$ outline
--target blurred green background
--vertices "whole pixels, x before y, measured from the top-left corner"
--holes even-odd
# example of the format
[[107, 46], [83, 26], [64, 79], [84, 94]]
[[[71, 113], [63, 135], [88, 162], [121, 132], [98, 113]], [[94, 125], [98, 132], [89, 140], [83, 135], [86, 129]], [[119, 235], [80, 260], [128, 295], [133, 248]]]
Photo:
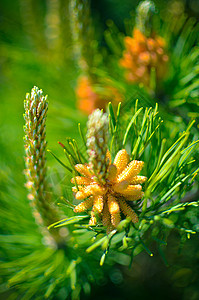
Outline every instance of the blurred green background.
[[[72, 46], [69, 22], [70, 17], [67, 0], [54, 1], [55, 3], [59, 3], [59, 18], [54, 16], [58, 28], [52, 28], [50, 18], [50, 5], [53, 1], [7, 0], [1, 0], [0, 7], [0, 168], [0, 179], [1, 197], [4, 197], [2, 192], [13, 193], [7, 199], [13, 206], [21, 198], [22, 203], [26, 204], [26, 195], [23, 172], [24, 166], [23, 133], [23, 102], [26, 92], [30, 92], [31, 88], [35, 85], [43, 89], [44, 93], [49, 95], [49, 110], [47, 122], [47, 134], [48, 146], [57, 156], [62, 157], [62, 149], [58, 146], [57, 141], [64, 141], [66, 136], [77, 137], [77, 123], [81, 122], [84, 126], [86, 122], [86, 117], [76, 110], [75, 86], [79, 71], [72, 54]], [[133, 299], [137, 297], [141, 299], [188, 299], [195, 300], [199, 299], [199, 256], [198, 237], [194, 237], [179, 248], [180, 236], [174, 233], [169, 241], [169, 247], [165, 250], [169, 266], [165, 266], [163, 261], [157, 254], [154, 247], [154, 257], [149, 257], [145, 252], [136, 257], [131, 270], [121, 267], [116, 269], [113, 267], [109, 275], [109, 279], [94, 286], [89, 299]], [[103, 0], [99, 1], [91, 0], [92, 15], [97, 32], [102, 45], [103, 40], [102, 34], [106, 26], [107, 19], [113, 19], [120, 29], [124, 31], [123, 20], [129, 17], [131, 11], [133, 12], [139, 1], [125, 0]], [[184, 9], [190, 16], [199, 17], [199, 0], [194, 0], [186, 1], [155, 1], [159, 9], [163, 11], [166, 6], [176, 4], [178, 8]], [[59, 168], [61, 173], [65, 176], [64, 170], [57, 166], [57, 162], [48, 153], [48, 166], [52, 168]], [[9, 229], [1, 223], [1, 232], [10, 233]], [[36, 21], [32, 20], [32, 14], [36, 17]], [[4, 294], [3, 299], [7, 299], [8, 295]], [[24, 217], [22, 212], [20, 218]]]

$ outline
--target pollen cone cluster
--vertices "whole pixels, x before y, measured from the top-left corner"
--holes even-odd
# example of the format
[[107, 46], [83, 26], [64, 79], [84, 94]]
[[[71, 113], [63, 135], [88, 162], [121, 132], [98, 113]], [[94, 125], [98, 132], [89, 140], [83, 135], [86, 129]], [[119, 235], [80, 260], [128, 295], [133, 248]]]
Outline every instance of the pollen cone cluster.
[[78, 109], [88, 115], [98, 108], [101, 109], [105, 109], [109, 101], [113, 101], [113, 102], [117, 103], [123, 100], [122, 96], [116, 88], [110, 85], [104, 86], [99, 86], [98, 89], [101, 92], [97, 92], [95, 89], [91, 79], [90, 79], [86, 76], [81, 76], [78, 81], [78, 84], [76, 90], [77, 101], [77, 105]]
[[153, 35], [153, 37], [147, 37], [138, 29], [134, 29], [133, 33], [133, 37], [128, 36], [124, 38], [125, 48], [122, 59], [120, 61], [120, 65], [126, 69], [126, 78], [128, 82], [133, 82], [142, 83], [146, 86], [149, 86], [150, 82], [150, 76], [152, 68], [155, 70], [156, 77], [158, 80], [163, 78], [166, 72], [167, 68], [168, 56], [165, 50], [165, 40], [159, 36]]
[[125, 149], [121, 149], [117, 154], [112, 164], [109, 151], [107, 154], [107, 161], [109, 161], [109, 165], [107, 172], [106, 180], [104, 183], [100, 183], [95, 180], [96, 176], [93, 174], [93, 170], [89, 164], [77, 164], [75, 167], [77, 171], [80, 175], [72, 179], [72, 183], [74, 183], [73, 191], [77, 200], [84, 200], [74, 208], [74, 213], [82, 212], [92, 208], [91, 212], [90, 225], [96, 225], [98, 218], [102, 220], [103, 225], [107, 228], [107, 233], [114, 229], [118, 225], [121, 220], [121, 212], [132, 220], [133, 223], [138, 222], [138, 216], [128, 203], [141, 199], [143, 195], [141, 184], [146, 181], [146, 177], [138, 175], [143, 167], [144, 162], [135, 160], [129, 162], [129, 157]]

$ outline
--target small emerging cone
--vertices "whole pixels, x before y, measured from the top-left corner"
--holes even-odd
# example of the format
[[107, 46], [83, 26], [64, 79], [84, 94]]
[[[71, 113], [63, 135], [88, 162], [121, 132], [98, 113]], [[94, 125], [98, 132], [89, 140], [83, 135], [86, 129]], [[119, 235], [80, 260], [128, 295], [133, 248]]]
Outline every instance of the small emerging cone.
[[136, 28], [140, 30], [146, 37], [150, 37], [154, 31], [155, 29], [155, 20], [157, 12], [156, 9], [155, 5], [153, 1], [147, 1], [149, 0], [140, 2], [136, 10]]
[[88, 129], [87, 134], [87, 144], [89, 160], [89, 164], [90, 168], [95, 176], [96, 176], [96, 181], [105, 183], [109, 162], [106, 156], [108, 148], [109, 131], [108, 124], [108, 115], [97, 109], [90, 115], [88, 121], [87, 125]]

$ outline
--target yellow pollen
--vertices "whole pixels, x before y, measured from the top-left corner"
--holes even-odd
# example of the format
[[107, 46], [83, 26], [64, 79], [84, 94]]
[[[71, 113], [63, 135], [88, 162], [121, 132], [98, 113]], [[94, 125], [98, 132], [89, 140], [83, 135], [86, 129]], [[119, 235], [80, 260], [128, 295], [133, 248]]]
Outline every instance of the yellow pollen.
[[117, 168], [117, 174], [119, 174], [126, 168], [129, 161], [129, 156], [126, 151], [127, 150], [123, 149], [121, 150], [117, 153], [113, 163]]
[[93, 175], [91, 174], [90, 171], [86, 165], [81, 164], [77, 164], [76, 166], [75, 164], [75, 169], [81, 174], [89, 178]]
[[117, 182], [120, 182], [126, 180], [130, 181], [132, 177], [136, 176], [141, 170], [143, 167], [144, 163], [141, 161], [134, 160], [132, 161], [128, 164], [128, 165], [123, 171], [122, 173], [118, 175], [117, 180]]
[[[131, 218], [134, 223], [138, 222], [138, 217], [132, 208], [128, 205], [128, 201], [136, 201], [140, 199], [144, 196], [142, 189], [141, 183], [145, 182], [147, 177], [138, 175], [142, 168], [144, 163], [141, 161], [136, 160], [129, 162], [129, 157], [125, 149], [121, 149], [117, 154], [114, 160], [114, 163], [109, 165], [106, 179], [104, 184], [96, 182], [91, 170], [85, 165], [79, 164], [75, 166], [76, 170], [84, 176], [77, 176], [71, 180], [72, 184], [76, 182], [77, 186], [72, 188], [77, 200], [85, 200], [75, 207], [74, 212], [84, 212], [92, 207], [89, 225], [96, 225], [99, 219], [101, 218], [103, 226], [107, 227], [107, 234], [115, 228], [117, 227], [121, 220], [121, 211], [127, 216]], [[110, 158], [110, 154], [108, 151], [106, 156]]]

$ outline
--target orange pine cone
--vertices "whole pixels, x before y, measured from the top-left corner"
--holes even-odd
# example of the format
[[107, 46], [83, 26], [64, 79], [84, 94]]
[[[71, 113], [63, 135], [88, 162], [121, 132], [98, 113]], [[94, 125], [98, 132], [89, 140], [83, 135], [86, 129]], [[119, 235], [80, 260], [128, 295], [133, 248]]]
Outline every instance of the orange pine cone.
[[134, 29], [133, 33], [133, 37], [126, 36], [124, 40], [125, 48], [122, 59], [120, 60], [120, 64], [126, 71], [125, 75], [128, 82], [136, 83], [142, 83], [147, 86], [149, 86], [150, 80], [151, 68], [155, 68], [156, 73], [156, 77], [158, 80], [164, 78], [167, 68], [168, 56], [165, 50], [165, 40], [161, 37], [155, 36], [148, 38], [137, 29]]
[[102, 87], [102, 92], [98, 94], [95, 90], [91, 80], [86, 76], [83, 76], [79, 78], [77, 87], [76, 91], [77, 101], [77, 108], [88, 115], [91, 114], [94, 110], [98, 108], [101, 109], [105, 109], [108, 102], [112, 101], [117, 103], [123, 100], [122, 96], [116, 88], [110, 85], [109, 87], [109, 85]]

